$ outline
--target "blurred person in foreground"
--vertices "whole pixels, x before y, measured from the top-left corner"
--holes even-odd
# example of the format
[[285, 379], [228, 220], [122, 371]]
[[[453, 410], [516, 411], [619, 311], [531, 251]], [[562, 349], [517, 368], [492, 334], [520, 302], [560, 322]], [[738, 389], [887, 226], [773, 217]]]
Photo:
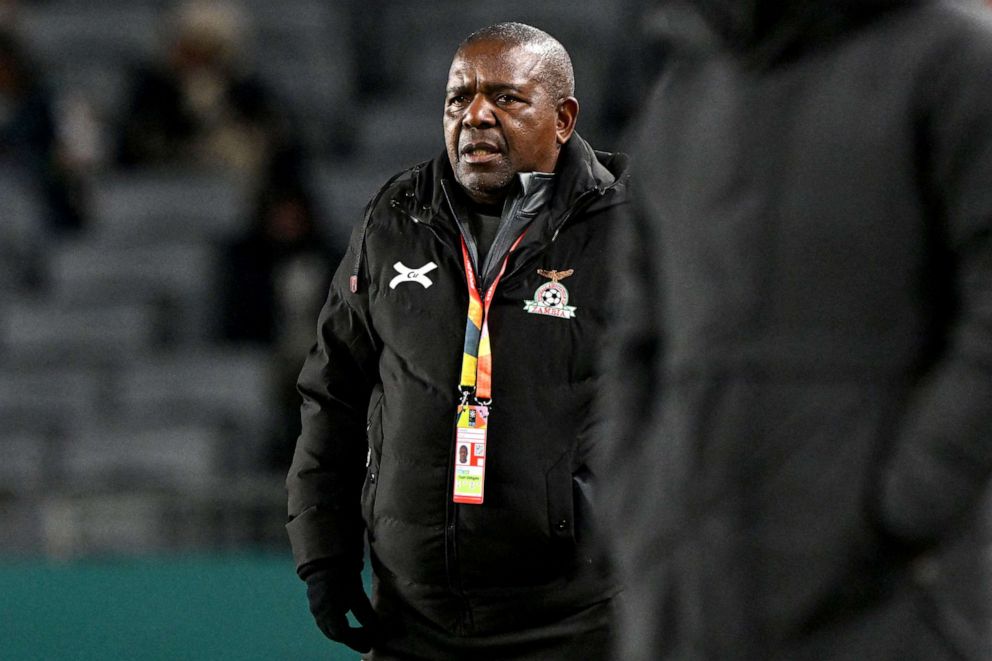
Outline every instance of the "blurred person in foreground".
[[[449, 72], [443, 115], [445, 152], [392, 178], [374, 197], [333, 280], [313, 348], [299, 378], [303, 428], [288, 480], [290, 522], [287, 526], [300, 576], [306, 581], [311, 610], [324, 634], [376, 659], [609, 659], [611, 599], [618, 590], [590, 529], [587, 455], [593, 442], [591, 405], [599, 380], [597, 355], [611, 302], [606, 295], [605, 248], [626, 199], [625, 158], [593, 150], [574, 130], [579, 110], [570, 60], [560, 42], [527, 25], [507, 22], [475, 32], [459, 45]], [[373, 577], [372, 606], [363, 591], [361, 569], [367, 533]], [[351, 610], [362, 627], [349, 628], [345, 615]]]
[[987, 10], [960, 2], [700, 0], [669, 4], [680, 45], [643, 107], [634, 161], [645, 196], [610, 264], [624, 268], [611, 395], [613, 436], [603, 499], [626, 589], [617, 659], [926, 660], [991, 658], [987, 543], [981, 522], [992, 459], [992, 85], [992, 28]]

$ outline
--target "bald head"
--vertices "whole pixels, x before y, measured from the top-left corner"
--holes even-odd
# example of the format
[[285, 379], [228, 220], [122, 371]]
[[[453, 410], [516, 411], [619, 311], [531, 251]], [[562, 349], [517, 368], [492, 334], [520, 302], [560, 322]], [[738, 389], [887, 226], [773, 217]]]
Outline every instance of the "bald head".
[[471, 34], [461, 42], [455, 56], [460, 55], [467, 46], [478, 42], [489, 41], [503, 44], [509, 47], [522, 47], [540, 55], [543, 64], [535, 76], [556, 102], [574, 95], [574, 73], [570, 57], [560, 42], [546, 32], [526, 24], [514, 22], [504, 22], [485, 27]]

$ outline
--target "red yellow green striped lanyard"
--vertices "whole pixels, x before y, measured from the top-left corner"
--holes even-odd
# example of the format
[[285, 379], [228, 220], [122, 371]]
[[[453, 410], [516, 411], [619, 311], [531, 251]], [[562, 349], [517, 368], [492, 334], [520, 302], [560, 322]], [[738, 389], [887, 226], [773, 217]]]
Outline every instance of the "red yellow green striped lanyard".
[[491, 401], [492, 355], [488, 325], [489, 310], [498, 284], [505, 271], [510, 255], [521, 241], [526, 231], [525, 229], [512, 245], [503, 261], [498, 273], [486, 292], [484, 298], [480, 297], [477, 280], [464, 238], [461, 236], [461, 247], [468, 291], [470, 299], [467, 318], [460, 383], [463, 401], [472, 393], [478, 403]]

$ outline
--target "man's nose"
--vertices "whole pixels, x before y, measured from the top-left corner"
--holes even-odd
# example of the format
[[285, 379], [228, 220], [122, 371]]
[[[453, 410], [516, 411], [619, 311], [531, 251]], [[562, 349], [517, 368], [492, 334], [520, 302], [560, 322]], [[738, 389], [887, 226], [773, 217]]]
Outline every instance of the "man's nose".
[[463, 123], [467, 126], [475, 128], [490, 126], [495, 125], [496, 121], [489, 101], [483, 94], [476, 94], [466, 109], [463, 119]]

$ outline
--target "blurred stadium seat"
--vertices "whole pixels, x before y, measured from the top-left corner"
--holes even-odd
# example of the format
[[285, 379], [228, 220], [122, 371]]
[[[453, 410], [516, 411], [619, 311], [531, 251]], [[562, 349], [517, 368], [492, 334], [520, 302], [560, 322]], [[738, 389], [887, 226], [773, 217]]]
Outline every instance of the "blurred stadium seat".
[[44, 486], [51, 477], [50, 470], [50, 447], [49, 438], [43, 433], [12, 430], [8, 429], [0, 441], [0, 501], [7, 497], [20, 495], [37, 490]]
[[49, 262], [48, 277], [53, 297], [62, 303], [73, 306], [96, 306], [109, 303], [136, 305], [148, 304], [155, 306], [158, 325], [156, 331], [157, 337], [166, 343], [188, 342], [195, 343], [206, 342], [215, 328], [215, 300], [217, 289], [217, 255], [208, 243], [170, 240], [142, 245], [119, 244], [94, 240], [64, 242], [53, 249]]
[[65, 445], [62, 459], [64, 484], [91, 489], [96, 486], [121, 490], [125, 489], [136, 490], [169, 487], [183, 488], [200, 484], [219, 477], [224, 440], [220, 430], [178, 418], [166, 425], [161, 420], [140, 424], [89, 427], [75, 436], [73, 442]]
[[155, 311], [150, 305], [117, 305], [71, 308], [49, 301], [26, 301], [6, 304], [0, 324], [0, 348], [9, 359], [21, 363], [49, 364], [60, 362], [72, 365], [88, 364], [93, 365], [120, 364], [150, 350], [156, 341]]
[[141, 491], [123, 491], [102, 493], [82, 494], [63, 492], [44, 499], [40, 511], [44, 549], [49, 557], [65, 559], [81, 555], [92, 555], [150, 553], [167, 548], [166, 519], [164, 515], [169, 503], [163, 494]]
[[146, 355], [127, 364], [121, 371], [113, 401], [122, 415], [152, 425], [185, 420], [212, 420], [225, 431], [227, 442], [225, 459], [226, 475], [237, 476], [258, 468], [257, 462], [272, 423], [273, 407], [270, 379], [270, 357], [264, 350], [244, 348], [206, 348], [179, 352]]
[[0, 169], [0, 232], [0, 301], [11, 299], [30, 277], [36, 266], [37, 254], [45, 238], [43, 212], [35, 187], [25, 174], [8, 167]]
[[93, 3], [63, 2], [25, 3], [20, 10], [20, 27], [37, 58], [51, 85], [64, 93], [79, 93], [103, 115], [111, 116], [122, 97], [126, 67], [150, 53], [157, 45], [160, 7], [153, 1], [132, 0], [126, 3], [97, 2]]
[[93, 234], [102, 240], [140, 244], [167, 240], [190, 241], [215, 239], [235, 232], [247, 222], [250, 203], [248, 183], [224, 172], [212, 171], [195, 172], [177, 169], [112, 172], [96, 179], [93, 192]]
[[354, 94], [354, 57], [349, 9], [346, 3], [330, 3], [317, 0], [289, 0], [275, 4], [264, 0], [250, 0], [242, 4], [252, 18], [254, 65], [262, 77], [282, 98], [287, 109], [297, 116], [306, 140], [319, 151], [325, 149], [333, 151], [349, 140], [356, 114], [350, 104], [341, 102]]
[[6, 443], [8, 438], [16, 438], [23, 432], [34, 435], [56, 436], [90, 424], [102, 414], [107, 398], [102, 372], [83, 366], [68, 366], [56, 363], [46, 366], [38, 359], [18, 366], [7, 364], [0, 371], [0, 419], [4, 420], [0, 434], [0, 443]]

